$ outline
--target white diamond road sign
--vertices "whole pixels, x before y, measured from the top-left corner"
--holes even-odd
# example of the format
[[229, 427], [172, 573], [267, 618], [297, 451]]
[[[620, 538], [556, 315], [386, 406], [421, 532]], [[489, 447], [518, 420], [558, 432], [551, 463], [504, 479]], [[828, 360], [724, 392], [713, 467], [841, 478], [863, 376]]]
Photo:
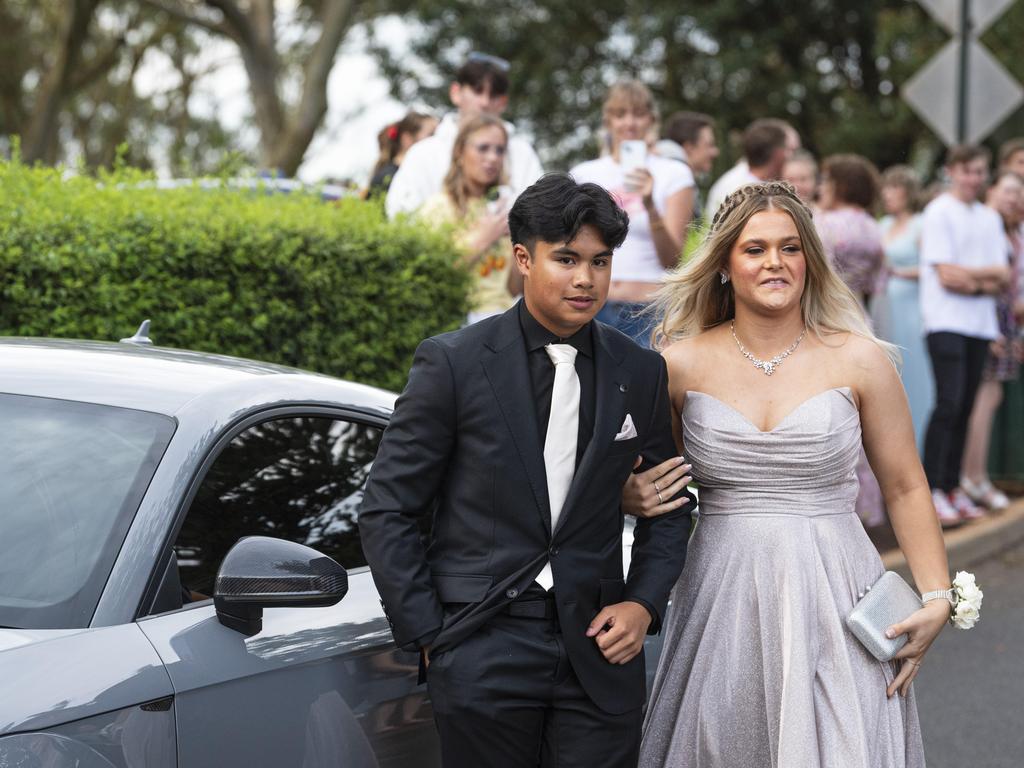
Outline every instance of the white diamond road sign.
[[[967, 118], [966, 143], [977, 143], [984, 139], [1024, 102], [1024, 89], [981, 44], [972, 40], [968, 51]], [[957, 143], [956, 85], [961, 43], [954, 39], [912, 77], [902, 89], [902, 97], [948, 146]]]
[[[1024, 102], [1024, 89], [976, 38], [1017, 0], [918, 0], [923, 7], [955, 37], [902, 87], [901, 96], [949, 147], [959, 141], [961, 54], [963, 41], [968, 45], [966, 60], [967, 78], [963, 88], [965, 127], [963, 141], [974, 144], [982, 141]], [[961, 29], [961, 16], [965, 2], [970, 16], [970, 29]]]

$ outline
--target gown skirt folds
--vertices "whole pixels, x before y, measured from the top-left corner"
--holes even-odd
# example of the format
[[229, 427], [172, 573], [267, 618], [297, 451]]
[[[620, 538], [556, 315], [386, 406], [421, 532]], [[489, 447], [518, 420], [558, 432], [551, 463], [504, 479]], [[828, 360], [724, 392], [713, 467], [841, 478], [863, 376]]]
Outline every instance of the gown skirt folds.
[[733, 408], [706, 393], [688, 392], [682, 416], [685, 452], [700, 486], [700, 517], [666, 619], [664, 644], [645, 721], [640, 768], [920, 768], [925, 762], [914, 696], [887, 698], [885, 690], [894, 677], [896, 665], [876, 661], [846, 629], [845, 620], [863, 590], [883, 574], [883, 565], [854, 510], [858, 489], [856, 468], [861, 448], [860, 417], [849, 388], [833, 388], [807, 399], [769, 431], [761, 431]]

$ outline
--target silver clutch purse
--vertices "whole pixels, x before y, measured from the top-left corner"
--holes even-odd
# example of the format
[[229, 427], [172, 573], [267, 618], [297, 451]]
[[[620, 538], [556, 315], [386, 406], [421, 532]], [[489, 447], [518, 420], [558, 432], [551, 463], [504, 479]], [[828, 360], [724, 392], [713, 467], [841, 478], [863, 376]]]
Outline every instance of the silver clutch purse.
[[921, 599], [908, 584], [895, 572], [886, 571], [856, 604], [846, 620], [847, 625], [851, 632], [878, 661], [890, 661], [908, 641], [905, 634], [890, 640], [885, 635], [885, 631], [892, 625], [903, 621], [922, 607]]

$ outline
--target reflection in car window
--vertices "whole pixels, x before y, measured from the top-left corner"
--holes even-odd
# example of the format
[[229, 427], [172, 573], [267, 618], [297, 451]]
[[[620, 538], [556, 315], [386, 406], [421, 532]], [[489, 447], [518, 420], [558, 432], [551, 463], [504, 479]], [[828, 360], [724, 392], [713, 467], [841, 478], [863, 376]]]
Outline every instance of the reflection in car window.
[[217, 569], [229, 549], [242, 537], [252, 535], [272, 536], [312, 546], [349, 569], [365, 565], [356, 520], [364, 484], [380, 441], [382, 430], [368, 425], [322, 417], [298, 417], [273, 420], [249, 428], [236, 436], [215, 460], [190, 507], [175, 545], [182, 582], [186, 589], [204, 595], [212, 595]]
[[86, 627], [89, 623], [120, 546], [175, 426], [172, 419], [158, 414], [93, 404], [26, 396], [0, 395], [0, 432], [4, 445], [0, 466], [0, 625], [34, 629]]

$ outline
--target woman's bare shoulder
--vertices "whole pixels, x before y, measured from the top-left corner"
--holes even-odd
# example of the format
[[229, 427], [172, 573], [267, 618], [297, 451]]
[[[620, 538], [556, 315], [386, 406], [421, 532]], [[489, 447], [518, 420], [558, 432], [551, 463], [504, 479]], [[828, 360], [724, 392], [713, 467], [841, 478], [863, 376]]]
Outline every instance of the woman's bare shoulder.
[[831, 334], [821, 340], [825, 352], [829, 357], [828, 366], [844, 384], [851, 387], [860, 403], [863, 396], [876, 391], [887, 392], [895, 386], [899, 386], [899, 378], [897, 369], [885, 348], [873, 339], [847, 332]]
[[695, 378], [708, 362], [708, 356], [712, 354], [716, 346], [717, 329], [711, 329], [699, 334], [677, 340], [661, 350], [669, 371], [669, 378], [673, 389], [689, 390], [695, 383]]

